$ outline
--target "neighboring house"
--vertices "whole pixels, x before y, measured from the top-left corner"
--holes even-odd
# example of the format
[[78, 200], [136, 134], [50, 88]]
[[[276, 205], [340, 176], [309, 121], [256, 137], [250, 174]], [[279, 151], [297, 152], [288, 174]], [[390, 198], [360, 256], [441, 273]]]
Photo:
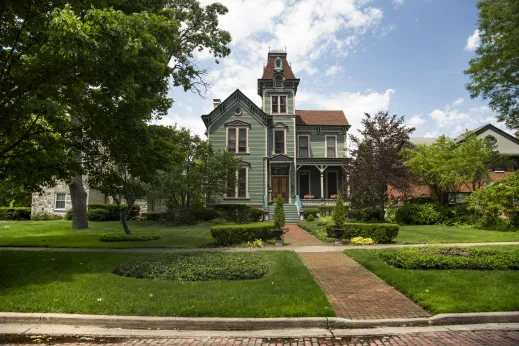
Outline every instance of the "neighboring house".
[[269, 50], [267, 63], [257, 84], [262, 103], [260, 108], [238, 89], [222, 102], [218, 99], [214, 99], [214, 108], [209, 114], [201, 115], [207, 129], [206, 133], [209, 141], [215, 149], [222, 149], [234, 152], [242, 161], [242, 167], [236, 172], [238, 180], [228, 194], [219, 196], [208, 196], [207, 205], [228, 204], [244, 204], [255, 207], [266, 207], [267, 200], [273, 200], [281, 196], [286, 204], [300, 207], [299, 200], [303, 206], [327, 204], [333, 203], [338, 191], [344, 196], [347, 191], [344, 169], [346, 163], [347, 133], [350, 126], [342, 110], [300, 110], [296, 109], [297, 91], [300, 81], [294, 74], [288, 61], [286, 51]]
[[[495, 143], [498, 152], [502, 155], [510, 159], [513, 163], [507, 166], [501, 167], [493, 167], [491, 174], [491, 181], [502, 179], [519, 169], [519, 131], [515, 133], [515, 137], [490, 124], [472, 130], [477, 136], [477, 138], [489, 140], [491, 143]], [[470, 195], [470, 191], [467, 186], [461, 185], [458, 191], [447, 192], [442, 202], [449, 204], [458, 204], [462, 202], [466, 196]], [[437, 138], [429, 138], [415, 137], [409, 139], [409, 144], [413, 147], [421, 144], [430, 145], [436, 142]], [[434, 198], [432, 190], [427, 186], [414, 186], [412, 192], [413, 195], [427, 195]], [[463, 134], [451, 140], [460, 144], [463, 140]], [[403, 196], [397, 190], [390, 193], [393, 198]]]

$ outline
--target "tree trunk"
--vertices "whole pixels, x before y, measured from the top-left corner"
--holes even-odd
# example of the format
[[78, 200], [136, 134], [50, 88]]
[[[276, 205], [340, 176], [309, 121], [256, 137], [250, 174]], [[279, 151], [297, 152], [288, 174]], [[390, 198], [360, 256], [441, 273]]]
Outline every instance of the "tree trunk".
[[383, 194], [380, 196], [379, 203], [379, 209], [380, 207], [379, 214], [379, 221], [384, 222], [385, 217], [385, 213], [384, 206], [385, 208], [385, 203], [386, 197], [385, 199], [385, 194]]
[[120, 222], [122, 223], [124, 230], [125, 233], [129, 235], [133, 233], [132, 232], [127, 222], [127, 216], [133, 205], [134, 201], [130, 200], [127, 201], [127, 205], [126, 209], [122, 210], [119, 199], [113, 198], [116, 203], [118, 207], [120, 215]]
[[87, 210], [87, 195], [84, 189], [82, 177], [81, 175], [77, 175], [69, 185], [70, 193], [72, 204], [72, 229], [77, 230], [88, 229]]

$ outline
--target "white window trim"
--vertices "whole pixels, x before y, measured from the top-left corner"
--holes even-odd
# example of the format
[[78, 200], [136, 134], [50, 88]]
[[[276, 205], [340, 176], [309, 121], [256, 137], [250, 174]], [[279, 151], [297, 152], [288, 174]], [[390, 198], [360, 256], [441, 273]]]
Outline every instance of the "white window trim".
[[[271, 105], [270, 103], [271, 109], [270, 108], [271, 114], [280, 115], [284, 115], [288, 114], [288, 95], [286, 94], [282, 94], [272, 93], [274, 94], [270, 94], [270, 99]], [[280, 96], [285, 96], [286, 98], [286, 102], [285, 107], [286, 105], [286, 111], [282, 113], [280, 112], [273, 112], [273, 104], [272, 99], [273, 97], [277, 97], [278, 101], [278, 107], [279, 111], [281, 109]]]
[[[236, 170], [236, 174], [235, 191], [234, 197], [230, 197], [225, 194], [224, 193], [224, 198], [227, 199], [239, 200], [250, 199], [249, 188], [249, 167], [247, 166], [243, 166]], [[245, 197], [238, 197], [239, 187], [239, 170], [245, 168], [245, 193], [246, 191]]]
[[[66, 201], [67, 193], [65, 192], [56, 192], [54, 195], [55, 199], [54, 200], [54, 210], [61, 211], [66, 210], [66, 205], [67, 205]], [[58, 200], [57, 199], [57, 195], [59, 194], [63, 194], [65, 195], [64, 204], [64, 208], [57, 208], [56, 204]]]
[[297, 157], [302, 157], [300, 154], [300, 138], [303, 137], [307, 137], [308, 141], [307, 144], [308, 155], [305, 157], [312, 157], [311, 153], [310, 142], [310, 135], [298, 135], [297, 138]]
[[336, 175], [336, 182], [337, 192], [339, 192], [339, 183], [338, 185], [339, 180], [338, 175], [339, 175], [339, 171], [335, 170], [327, 170], [326, 172], [326, 176], [325, 191], [327, 198], [325, 199], [330, 199], [330, 195], [328, 186], [329, 178], [329, 174], [331, 173], [335, 173]]
[[301, 195], [300, 185], [300, 177], [301, 173], [306, 172], [308, 175], [308, 190], [310, 195], [312, 193], [311, 186], [311, 170], [299, 170], [298, 173], [298, 183], [297, 190], [298, 194], [302, 200], [305, 197]]
[[335, 135], [326, 135], [325, 138], [325, 146], [324, 144], [325, 151], [325, 155], [326, 159], [328, 157], [328, 153], [327, 138], [330, 137], [334, 137], [335, 141], [335, 158], [338, 158], [337, 151], [337, 136]]
[[[287, 129], [285, 128], [274, 128], [273, 131], [273, 141], [272, 154], [275, 155], [287, 155], [287, 133]], [[275, 147], [276, 143], [276, 132], [279, 131], [283, 131], [284, 133], [284, 152], [282, 153], [276, 153]]]
[[[226, 129], [225, 150], [228, 151], [228, 139], [229, 129], [235, 129], [236, 131], [236, 145], [234, 153], [239, 154], [250, 154], [249, 141], [249, 127], [241, 126], [228, 126]], [[239, 130], [241, 129], [245, 129], [246, 131], [246, 152], [239, 152]]]

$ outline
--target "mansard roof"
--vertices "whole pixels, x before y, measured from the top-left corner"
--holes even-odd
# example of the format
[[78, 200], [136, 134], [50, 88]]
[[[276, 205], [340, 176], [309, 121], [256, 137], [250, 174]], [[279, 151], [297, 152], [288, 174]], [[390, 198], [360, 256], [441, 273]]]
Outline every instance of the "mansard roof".
[[350, 126], [343, 111], [341, 110], [296, 110], [296, 125], [302, 126], [307, 125], [318, 125], [324, 126], [328, 125], [337, 126]]
[[[276, 73], [274, 69], [275, 65], [276, 56], [273, 54], [269, 54], [267, 63], [264, 69], [262, 79], [272, 79]], [[280, 73], [286, 79], [297, 79], [294, 74], [286, 58], [286, 53], [282, 54], [277, 54], [281, 57], [283, 69]]]

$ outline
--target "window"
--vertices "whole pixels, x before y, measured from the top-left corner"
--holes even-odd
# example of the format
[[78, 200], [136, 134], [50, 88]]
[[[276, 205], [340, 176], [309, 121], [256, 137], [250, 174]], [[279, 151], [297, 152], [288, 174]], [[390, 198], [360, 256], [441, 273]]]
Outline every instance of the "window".
[[234, 186], [229, 186], [227, 195], [225, 196], [228, 198], [248, 198], [248, 167], [241, 167], [236, 173], [236, 182]]
[[309, 157], [309, 137], [307, 136], [300, 136], [299, 139], [299, 152], [298, 156], [301, 157]]
[[335, 158], [336, 156], [336, 138], [333, 136], [327, 136], [326, 139], [326, 157], [331, 158]]
[[466, 197], [470, 195], [470, 193], [456, 193], [450, 192], [452, 193], [448, 193], [447, 198], [448, 196], [448, 203], [451, 204], [461, 204], [464, 200]]
[[286, 153], [285, 146], [285, 130], [275, 130], [274, 133], [274, 149], [275, 147], [274, 153], [277, 154], [284, 154]]
[[[248, 128], [227, 128], [227, 150], [231, 152], [242, 153], [248, 153]], [[236, 139], [238, 134], [238, 140]]]
[[287, 97], [285, 96], [272, 96], [272, 113], [283, 114], [287, 112]]
[[65, 210], [66, 208], [66, 193], [56, 193], [55, 200], [55, 209], [58, 210]]

